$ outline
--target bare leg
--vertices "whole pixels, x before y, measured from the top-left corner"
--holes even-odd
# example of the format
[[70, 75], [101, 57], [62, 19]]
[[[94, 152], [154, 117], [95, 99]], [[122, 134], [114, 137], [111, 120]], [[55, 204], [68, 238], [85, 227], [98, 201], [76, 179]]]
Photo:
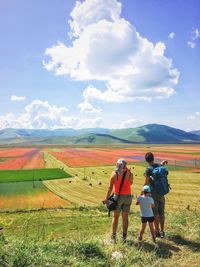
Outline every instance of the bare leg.
[[155, 242], [155, 236], [156, 238], [155, 234], [154, 223], [152, 222], [147, 223], [149, 224], [149, 226], [151, 233], [153, 241]]
[[146, 227], [146, 223], [142, 223], [139, 235], [138, 239], [141, 240], [142, 240], [143, 235]]
[[165, 219], [165, 215], [163, 214], [164, 215], [160, 215], [160, 223], [161, 231], [164, 232], [164, 227]]
[[116, 235], [118, 225], [118, 221], [120, 213], [121, 212], [115, 211], [114, 212], [112, 223], [112, 234], [115, 235]]
[[129, 213], [127, 212], [122, 212], [122, 218], [123, 222], [122, 220], [123, 224], [123, 235], [124, 237], [127, 233], [128, 227], [128, 217]]
[[160, 220], [160, 216], [158, 215], [153, 216], [155, 217], [154, 224], [155, 228], [155, 232], [158, 233], [160, 232], [159, 226]]

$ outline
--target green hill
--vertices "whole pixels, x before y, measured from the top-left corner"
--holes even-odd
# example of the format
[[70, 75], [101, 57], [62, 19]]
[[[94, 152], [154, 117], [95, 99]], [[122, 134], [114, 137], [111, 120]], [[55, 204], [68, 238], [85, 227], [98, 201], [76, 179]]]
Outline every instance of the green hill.
[[5, 129], [0, 131], [0, 144], [3, 145], [7, 144], [10, 145], [24, 145], [33, 144], [37, 145], [60, 144], [101, 144], [136, 143], [200, 143], [200, 136], [194, 133], [188, 132], [168, 126], [156, 124], [150, 124], [135, 128], [117, 129], [108, 129], [96, 128], [75, 130], [73, 129], [44, 130], [37, 130], [15, 129]]
[[200, 137], [195, 134], [186, 132], [182, 130], [163, 125], [154, 124], [150, 124], [148, 125], [142, 126], [137, 128], [129, 129], [125, 129], [115, 130], [111, 131], [111, 134], [117, 137], [122, 138], [122, 137], [127, 140], [132, 142], [151, 143], [174, 143], [195, 142], [200, 142]]

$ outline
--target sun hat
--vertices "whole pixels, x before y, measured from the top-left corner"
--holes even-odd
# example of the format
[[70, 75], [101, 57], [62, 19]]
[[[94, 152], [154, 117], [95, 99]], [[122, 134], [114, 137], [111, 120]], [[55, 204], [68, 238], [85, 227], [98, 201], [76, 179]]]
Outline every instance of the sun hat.
[[142, 191], [145, 192], [150, 193], [151, 191], [151, 189], [149, 185], [144, 185]]

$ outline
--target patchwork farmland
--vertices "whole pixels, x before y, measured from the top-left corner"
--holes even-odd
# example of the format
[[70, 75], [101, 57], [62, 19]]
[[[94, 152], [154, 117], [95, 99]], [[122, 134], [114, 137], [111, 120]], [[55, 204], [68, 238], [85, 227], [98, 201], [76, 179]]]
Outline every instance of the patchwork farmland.
[[[133, 146], [93, 147], [63, 147], [5, 148], [0, 149], [0, 226], [4, 227], [3, 237], [0, 234], [0, 244], [3, 258], [0, 254], [0, 266], [49, 266], [49, 262], [54, 266], [122, 266], [120, 261], [113, 260], [112, 255], [117, 250], [124, 255], [125, 266], [145, 266], [149, 263], [153, 266], [171, 267], [175, 265], [199, 267], [200, 258], [199, 253], [200, 245], [199, 241], [200, 233], [199, 215], [200, 201], [200, 146], [196, 145], [158, 146], [147, 147], [143, 145]], [[139, 209], [134, 203], [136, 197], [140, 192], [144, 179], [143, 174], [145, 169], [144, 154], [148, 151], [153, 151], [158, 161], [165, 159], [168, 160], [169, 178], [172, 190], [166, 197], [166, 239], [158, 240], [156, 244], [152, 244], [150, 236], [147, 229], [143, 242], [139, 244], [136, 238], [140, 227]], [[125, 157], [134, 174], [133, 195], [127, 244], [120, 242], [120, 236], [116, 245], [109, 244], [111, 217], [108, 217], [107, 212], [102, 203], [108, 187], [110, 173], [115, 167], [115, 162], [120, 157]], [[88, 261], [92, 264], [87, 264], [88, 255], [91, 255]], [[118, 227], [121, 228], [121, 219]], [[36, 265], [32, 264], [34, 258]], [[9, 265], [11, 261], [15, 263]]]
[[[195, 208], [197, 205], [196, 198], [191, 192], [198, 190], [200, 167], [200, 145], [158, 145], [147, 147], [143, 145], [131, 146], [126, 145], [109, 147], [105, 146], [93, 147], [65, 147], [61, 146], [57, 147], [11, 148], [0, 148], [0, 190], [1, 204], [0, 206], [1, 210], [30, 209], [45, 207], [65, 207], [81, 205], [98, 206], [104, 197], [106, 192], [111, 171], [115, 168], [114, 164], [118, 158], [125, 158], [132, 169], [134, 173], [134, 180], [133, 193], [135, 197], [140, 190], [143, 183], [143, 173], [145, 168], [144, 155], [147, 151], [153, 151], [158, 162], [166, 158], [169, 161], [168, 168], [170, 172], [169, 180], [173, 189], [169, 195], [167, 203], [168, 208], [177, 208], [177, 198], [186, 207], [190, 201]], [[34, 198], [40, 200], [34, 202]]]

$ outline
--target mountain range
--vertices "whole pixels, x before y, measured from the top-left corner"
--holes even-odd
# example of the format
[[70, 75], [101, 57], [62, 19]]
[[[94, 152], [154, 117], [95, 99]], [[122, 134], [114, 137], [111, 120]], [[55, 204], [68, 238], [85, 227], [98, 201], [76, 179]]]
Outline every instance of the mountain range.
[[39, 145], [58, 144], [62, 145], [79, 144], [101, 144], [130, 143], [196, 143], [200, 143], [200, 131], [188, 132], [178, 129], [164, 125], [156, 124], [150, 124], [142, 126], [136, 128], [116, 129], [97, 128], [75, 129], [71, 128], [63, 129], [48, 130], [44, 129], [17, 129], [9, 128], [0, 130], [0, 144], [3, 145], [33, 145], [31, 144]]

